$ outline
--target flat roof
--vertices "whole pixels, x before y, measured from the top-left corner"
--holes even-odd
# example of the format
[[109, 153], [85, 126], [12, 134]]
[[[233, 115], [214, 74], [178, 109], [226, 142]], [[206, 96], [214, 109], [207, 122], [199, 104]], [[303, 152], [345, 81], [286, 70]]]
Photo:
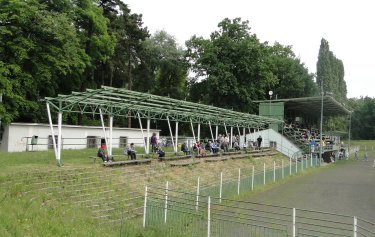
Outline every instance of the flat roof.
[[[275, 99], [271, 100], [271, 103], [279, 102], [283, 102], [285, 110], [294, 110], [311, 117], [320, 117], [322, 99], [321, 95], [317, 97], [304, 97], [300, 98], [280, 99]], [[323, 116], [344, 116], [348, 115], [352, 112], [346, 108], [345, 105], [337, 101], [331, 96], [323, 96]], [[270, 103], [270, 100], [262, 100], [260, 101], [252, 101], [255, 103]]]

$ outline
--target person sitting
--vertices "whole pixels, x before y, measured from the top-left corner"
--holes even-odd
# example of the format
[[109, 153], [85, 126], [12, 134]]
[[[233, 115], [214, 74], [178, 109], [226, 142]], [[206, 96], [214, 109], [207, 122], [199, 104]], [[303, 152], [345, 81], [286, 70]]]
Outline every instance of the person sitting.
[[209, 142], [205, 145], [205, 150], [210, 152], [210, 153], [214, 152], [212, 150], [212, 145], [211, 141], [207, 141]]
[[240, 149], [240, 147], [237, 141], [235, 141], [234, 144], [234, 146], [233, 146], [236, 151], [239, 151]]
[[202, 157], [207, 155], [206, 150], [204, 149], [199, 149], [199, 151], [198, 155], [200, 155]]
[[131, 160], [136, 160], [136, 151], [134, 145], [134, 143], [131, 143], [130, 146], [128, 145], [124, 153], [126, 153], [129, 157], [130, 155]]
[[219, 147], [217, 142], [215, 140], [214, 143], [211, 144], [211, 149], [214, 154], [215, 154], [219, 151]]
[[158, 156], [159, 154], [158, 160], [161, 161], [165, 158], [165, 153], [162, 149], [160, 145], [157, 149]]
[[186, 143], [183, 143], [181, 146], [181, 150], [185, 155], [189, 155], [190, 154], [190, 150], [188, 149]]
[[102, 144], [100, 148], [98, 150], [97, 156], [102, 159], [103, 162], [107, 162], [109, 161], [109, 157], [107, 153], [106, 146], [105, 144]]

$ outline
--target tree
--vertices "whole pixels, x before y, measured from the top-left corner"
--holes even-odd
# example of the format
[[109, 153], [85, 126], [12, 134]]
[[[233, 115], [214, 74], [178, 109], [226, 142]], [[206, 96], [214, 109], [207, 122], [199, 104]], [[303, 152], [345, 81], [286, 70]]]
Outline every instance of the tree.
[[314, 94], [316, 89], [312, 80], [312, 75], [310, 75], [304, 65], [294, 55], [290, 47], [285, 47], [277, 43], [273, 46], [269, 46], [267, 42], [261, 43], [255, 34], [250, 34], [250, 28], [247, 21], [242, 21], [239, 17], [232, 20], [226, 19], [219, 23], [219, 30], [212, 33], [210, 39], [194, 36], [187, 42], [187, 58], [190, 64], [192, 72], [195, 73], [195, 77], [190, 80], [190, 98], [195, 101], [199, 101], [225, 108], [233, 108], [234, 110], [246, 112], [254, 112], [257, 110], [252, 102], [254, 100], [268, 99], [268, 91], [273, 90], [282, 98], [298, 97]]
[[146, 69], [149, 75], [139, 74], [145, 78], [138, 77], [136, 81], [136, 88], [142, 91], [148, 91], [154, 94], [173, 97], [172, 98], [182, 99], [186, 97], [187, 77], [187, 65], [185, 61], [184, 54], [185, 53], [183, 49], [177, 45], [175, 38], [164, 31], [160, 31], [155, 33], [152, 37], [148, 39], [144, 42], [141, 60], [141, 64], [139, 68], [143, 70]]
[[[38, 101], [46, 96], [54, 96], [58, 87], [60, 78], [70, 74], [81, 74], [85, 68], [88, 58], [84, 51], [80, 46], [80, 40], [72, 23], [72, 20], [68, 14], [49, 9], [48, 5], [42, 3], [36, 0], [31, 0], [26, 2], [20, 0], [8, 1], [0, 0], [0, 19], [0, 79], [1, 89], [0, 93], [3, 93], [3, 102], [1, 112], [2, 120], [6, 123], [13, 121], [37, 121], [42, 119], [40, 113], [35, 113], [42, 106]], [[59, 7], [65, 10], [67, 6], [63, 4]]]
[[328, 40], [322, 39], [319, 51], [317, 66], [317, 83], [320, 87], [321, 83], [323, 83], [323, 92], [329, 92], [333, 93], [333, 96], [340, 101], [346, 101], [347, 97], [346, 98], [347, 92], [346, 83], [344, 79], [344, 66], [342, 61], [336, 58], [336, 57], [331, 50], [330, 52]]
[[349, 106], [353, 109], [352, 118], [352, 134], [354, 139], [358, 139], [373, 140], [375, 139], [375, 98], [366, 97], [357, 99], [349, 99]]

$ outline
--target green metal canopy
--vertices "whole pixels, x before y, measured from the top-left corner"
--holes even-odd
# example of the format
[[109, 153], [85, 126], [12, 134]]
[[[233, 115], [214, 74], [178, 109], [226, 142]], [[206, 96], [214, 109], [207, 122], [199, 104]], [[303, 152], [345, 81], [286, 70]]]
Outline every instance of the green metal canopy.
[[[304, 97], [300, 98], [280, 99], [275, 99], [271, 101], [270, 100], [254, 101], [256, 103], [268, 103], [283, 102], [286, 111], [291, 110], [296, 111], [302, 114], [308, 115], [310, 117], [315, 118], [319, 118], [321, 109], [322, 97], [318, 96], [319, 97]], [[323, 96], [323, 104], [324, 116], [345, 116], [350, 114], [350, 112], [344, 105], [337, 101], [331, 96]]]
[[94, 114], [100, 114], [100, 109], [103, 114], [113, 116], [138, 117], [150, 119], [163, 120], [168, 120], [183, 122], [188, 122], [217, 125], [222, 125], [259, 128], [265, 127], [271, 123], [281, 123], [284, 121], [275, 119], [244, 113], [203, 104], [190, 102], [182, 100], [171, 99], [171, 98], [117, 88], [103, 86], [98, 89], [87, 89], [86, 92], [74, 92], [69, 95], [59, 95], [54, 98], [48, 97], [44, 98], [46, 102], [60, 112], [70, 112]]

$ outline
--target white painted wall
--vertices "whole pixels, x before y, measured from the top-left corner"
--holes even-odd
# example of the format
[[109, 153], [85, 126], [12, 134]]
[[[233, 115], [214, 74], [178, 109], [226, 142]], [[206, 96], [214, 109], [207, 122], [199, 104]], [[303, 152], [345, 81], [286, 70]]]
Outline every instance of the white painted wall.
[[[269, 147], [270, 145], [270, 141], [272, 142], [276, 142], [277, 146], [276, 145], [276, 150], [280, 152], [289, 157], [293, 157], [293, 153], [294, 154], [298, 152], [301, 152], [299, 148], [293, 143], [291, 142], [285, 137], [281, 134], [272, 129], [265, 129], [267, 130], [262, 130], [258, 132], [250, 133], [252, 134], [246, 134], [246, 141], [256, 141], [256, 140], [259, 136], [259, 134], [262, 138], [262, 147]], [[242, 142], [243, 140], [243, 135], [241, 138]]]
[[[52, 134], [48, 124], [26, 123], [13, 123], [5, 127], [3, 137], [0, 148], [0, 151], [11, 152], [17, 152], [29, 150], [48, 150], [48, 137]], [[82, 149], [87, 147], [87, 136], [95, 136], [99, 137], [97, 144], [100, 145], [100, 138], [104, 138], [102, 127], [86, 126], [62, 125], [62, 149]], [[136, 128], [121, 128], [113, 127], [113, 147], [119, 147], [120, 137], [128, 137], [128, 143], [135, 143], [136, 146], [144, 146], [141, 130]], [[38, 145], [32, 146], [27, 144], [31, 144], [31, 137], [35, 135], [38, 136]], [[160, 130], [150, 129], [150, 138], [153, 132], [157, 133], [158, 138]], [[107, 135], [107, 139], [109, 139], [109, 127], [106, 128]], [[54, 132], [57, 136], [57, 126], [54, 126]], [[147, 137], [147, 130], [144, 128], [144, 136]]]

